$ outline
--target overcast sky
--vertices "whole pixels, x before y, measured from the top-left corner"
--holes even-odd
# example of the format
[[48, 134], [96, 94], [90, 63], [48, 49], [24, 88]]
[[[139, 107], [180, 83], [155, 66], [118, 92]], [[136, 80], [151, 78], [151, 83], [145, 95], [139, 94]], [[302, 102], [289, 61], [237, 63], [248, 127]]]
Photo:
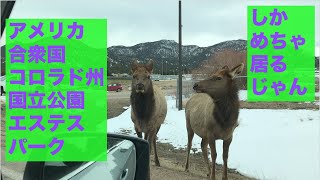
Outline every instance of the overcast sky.
[[[119, 45], [131, 46], [139, 43], [167, 39], [178, 41], [178, 0], [17, 0], [16, 6], [12, 14], [11, 18], [108, 18], [108, 46]], [[188, 45], [209, 46], [226, 40], [243, 39], [247, 39], [246, 33], [247, 20], [246, 11], [247, 5], [272, 5], [277, 4], [282, 5], [286, 4], [293, 5], [316, 5], [316, 20], [318, 29], [317, 34], [318, 46], [320, 45], [319, 38], [319, 0], [281, 0], [281, 2], [270, 0], [266, 3], [265, 1], [247, 0], [182, 0], [183, 45]]]

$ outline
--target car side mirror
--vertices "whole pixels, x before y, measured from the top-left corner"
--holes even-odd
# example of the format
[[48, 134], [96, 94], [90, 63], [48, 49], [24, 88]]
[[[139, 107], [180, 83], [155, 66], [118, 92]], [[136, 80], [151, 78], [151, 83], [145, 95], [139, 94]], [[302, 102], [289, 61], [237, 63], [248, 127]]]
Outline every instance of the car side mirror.
[[92, 161], [88, 162], [27, 162], [23, 178], [25, 180], [35, 180], [58, 179], [108, 179], [141, 180], [150, 180], [150, 152], [148, 142], [140, 138], [125, 135], [113, 134], [107, 134], [108, 142], [108, 160], [105, 162]]

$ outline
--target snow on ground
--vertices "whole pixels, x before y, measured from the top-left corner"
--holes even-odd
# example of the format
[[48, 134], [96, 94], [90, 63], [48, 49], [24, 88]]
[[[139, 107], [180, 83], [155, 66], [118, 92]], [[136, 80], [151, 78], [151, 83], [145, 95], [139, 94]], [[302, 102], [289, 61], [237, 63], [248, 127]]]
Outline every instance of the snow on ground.
[[[230, 148], [229, 159], [229, 168], [235, 168], [243, 174], [261, 179], [287, 179], [291, 180], [298, 179], [304, 179], [313, 180], [320, 179], [320, 169], [319, 156], [320, 150], [319, 145], [320, 139], [319, 126], [320, 117], [319, 111], [305, 110], [290, 110], [242, 109], [240, 112], [240, 126], [235, 130], [233, 141]], [[158, 134], [158, 142], [170, 143], [177, 148], [185, 148], [187, 144], [187, 136], [184, 111], [178, 111], [175, 107], [176, 101], [171, 97], [167, 97], [168, 107], [167, 117]], [[130, 118], [131, 106], [124, 113], [117, 117], [108, 120], [108, 132], [120, 132], [123, 130], [131, 130], [131, 135], [135, 135], [133, 125]], [[217, 141], [217, 163], [222, 164], [222, 140]], [[194, 136], [193, 143], [193, 147], [201, 151], [200, 144], [201, 140], [198, 136]]]
[[240, 90], [239, 93], [239, 97], [240, 101], [246, 101], [247, 99], [247, 90]]
[[[246, 101], [247, 99], [247, 90], [239, 90], [239, 99], [242, 101]], [[316, 92], [315, 95], [317, 97], [319, 97], [320, 96], [320, 92]]]

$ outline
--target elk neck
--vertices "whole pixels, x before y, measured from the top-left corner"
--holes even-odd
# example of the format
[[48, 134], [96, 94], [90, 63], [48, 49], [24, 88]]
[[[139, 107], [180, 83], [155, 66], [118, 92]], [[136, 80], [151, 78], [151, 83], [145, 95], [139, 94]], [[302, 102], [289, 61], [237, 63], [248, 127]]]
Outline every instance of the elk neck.
[[230, 86], [227, 88], [226, 93], [225, 93], [219, 97], [213, 97], [214, 100], [215, 98], [215, 107], [213, 112], [213, 116], [216, 120], [221, 126], [221, 127], [225, 129], [233, 127], [237, 122], [239, 113], [239, 106], [240, 106], [238, 94], [238, 88], [235, 82], [232, 82]]
[[136, 115], [139, 120], [143, 120], [145, 121], [150, 119], [152, 115], [153, 110], [155, 105], [154, 94], [154, 92], [152, 84], [151, 83], [150, 87], [145, 90], [145, 93], [137, 93], [135, 87], [132, 88], [130, 99], [132, 106], [133, 109]]

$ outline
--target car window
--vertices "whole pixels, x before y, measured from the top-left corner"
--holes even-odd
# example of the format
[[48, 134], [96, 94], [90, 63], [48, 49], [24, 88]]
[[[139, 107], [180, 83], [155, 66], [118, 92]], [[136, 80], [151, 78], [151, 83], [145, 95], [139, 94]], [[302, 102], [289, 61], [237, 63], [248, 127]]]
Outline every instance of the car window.
[[[109, 161], [99, 162], [90, 162], [86, 164], [79, 168], [75, 171], [69, 176], [69, 175], [62, 179], [80, 180], [97, 179], [132, 179], [135, 177], [136, 169], [136, 150], [134, 145], [131, 141], [125, 140], [121, 140], [117, 139], [111, 140], [112, 142], [108, 142], [110, 146], [110, 144], [118, 145], [113, 148], [108, 150], [108, 155]], [[127, 149], [124, 152], [123, 149]], [[110, 140], [109, 136], [108, 141]]]
[[[89, 162], [45, 162], [44, 173], [44, 179], [48, 180], [52, 180], [59, 179], [64, 177], [70, 173], [78, 169], [82, 166], [86, 165]], [[108, 137], [108, 142], [107, 147], [108, 151], [112, 150], [116, 145], [123, 141], [122, 139]]]
[[84, 162], [47, 162], [45, 163], [44, 172], [44, 179], [49, 180], [59, 179], [72, 172], [84, 164], [86, 163]]

